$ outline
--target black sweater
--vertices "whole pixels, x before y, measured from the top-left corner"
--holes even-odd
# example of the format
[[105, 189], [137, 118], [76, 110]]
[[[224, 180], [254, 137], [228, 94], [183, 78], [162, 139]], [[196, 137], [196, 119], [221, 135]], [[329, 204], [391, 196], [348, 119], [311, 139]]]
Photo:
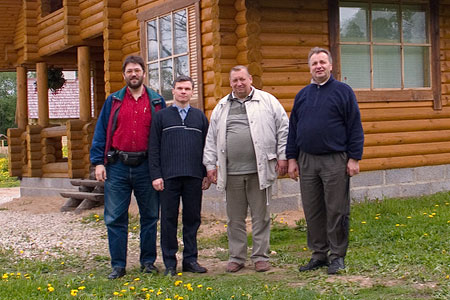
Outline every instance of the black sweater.
[[149, 153], [150, 173], [152, 181], [158, 178], [169, 179], [177, 177], [186, 176], [201, 178], [206, 177], [206, 171], [202, 163], [203, 151], [206, 136], [208, 128], [208, 121], [203, 112], [191, 106], [183, 122], [176, 107], [172, 106], [158, 112], [153, 116], [151, 128]]
[[358, 160], [362, 159], [364, 137], [358, 105], [352, 89], [346, 84], [338, 81], [332, 77], [322, 86], [312, 83], [304, 88], [296, 95], [293, 109], [290, 116], [289, 132], [286, 150], [287, 159], [293, 158], [297, 159], [300, 151], [317, 155], [338, 152], [346, 152], [349, 158]]

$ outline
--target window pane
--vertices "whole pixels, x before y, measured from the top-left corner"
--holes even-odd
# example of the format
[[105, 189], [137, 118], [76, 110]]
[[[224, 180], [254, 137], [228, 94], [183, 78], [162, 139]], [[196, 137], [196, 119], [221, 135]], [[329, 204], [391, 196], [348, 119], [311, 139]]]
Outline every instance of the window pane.
[[373, 42], [400, 42], [399, 27], [399, 20], [398, 5], [380, 4], [374, 4], [372, 11], [372, 22]]
[[158, 63], [148, 64], [148, 70], [149, 84], [150, 88], [154, 89], [155, 91], [160, 92], [159, 77]]
[[400, 46], [374, 46], [373, 51], [373, 60], [374, 84], [374, 88], [401, 88], [401, 65]]
[[368, 45], [341, 45], [341, 61], [342, 81], [348, 84], [353, 88], [370, 88], [370, 49]]
[[405, 43], [428, 43], [427, 30], [427, 25], [426, 14], [425, 9], [419, 6], [405, 5], [402, 8], [402, 24], [403, 38]]
[[160, 41], [160, 57], [162, 58], [167, 57], [172, 55], [172, 35], [171, 30], [172, 28], [171, 15], [167, 15], [159, 19]]
[[187, 27], [186, 10], [181, 10], [183, 11], [176, 12], [174, 15], [174, 54], [177, 54], [186, 53], [187, 51], [188, 44], [187, 39]]
[[172, 59], [166, 59], [168, 60], [161, 61], [161, 94], [165, 100], [171, 100], [172, 98], [172, 92], [173, 76]]
[[156, 20], [154, 20], [147, 23], [147, 27], [148, 47], [148, 60], [151, 61], [158, 59], [158, 50], [157, 35]]
[[429, 59], [429, 47], [404, 47], [404, 58], [405, 80], [404, 84], [406, 88], [421, 87], [430, 87], [430, 72], [429, 68], [430, 64]]
[[185, 56], [181, 56], [174, 59], [176, 76], [185, 75], [189, 76], [188, 60], [188, 56], [186, 54]]
[[368, 5], [366, 4], [357, 5], [348, 3], [342, 3], [342, 5], [340, 8], [340, 37], [341, 41], [345, 42], [368, 41], [368, 36], [367, 32], [368, 24]]

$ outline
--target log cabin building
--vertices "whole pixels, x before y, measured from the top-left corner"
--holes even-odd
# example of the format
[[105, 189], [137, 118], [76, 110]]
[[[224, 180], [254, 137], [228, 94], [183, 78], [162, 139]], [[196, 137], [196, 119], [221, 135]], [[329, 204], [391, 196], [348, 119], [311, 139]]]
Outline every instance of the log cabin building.
[[[73, 0], [1, 0], [0, 8], [4, 13], [0, 21], [0, 71], [17, 71], [17, 127], [8, 131], [9, 144], [10, 174], [26, 180], [85, 178], [89, 176], [89, 149], [95, 122], [106, 96], [124, 86], [121, 71], [122, 61], [127, 55], [138, 54], [143, 56], [147, 64], [148, 85], [158, 91], [169, 101], [172, 97], [170, 90], [172, 79], [179, 74], [188, 74], [197, 82], [193, 104], [209, 115], [219, 99], [230, 92], [228, 75], [232, 66], [239, 64], [248, 66], [255, 86], [275, 95], [289, 114], [296, 93], [311, 81], [306, 57], [313, 46], [325, 47], [333, 52], [333, 75], [354, 88], [360, 106], [365, 134], [365, 147], [361, 168], [363, 172], [353, 179], [352, 196], [357, 199], [426, 194], [450, 189], [450, 0], [316, 0]], [[55, 67], [79, 71], [79, 118], [55, 127], [49, 122], [48, 111], [47, 69]], [[37, 71], [39, 108], [37, 125], [29, 125], [27, 114], [27, 71]], [[294, 205], [299, 204], [298, 184], [288, 179], [280, 179], [274, 190], [274, 196]], [[68, 141], [68, 159], [61, 158], [61, 136], [66, 136]], [[91, 78], [93, 83], [93, 107], [91, 107]]]

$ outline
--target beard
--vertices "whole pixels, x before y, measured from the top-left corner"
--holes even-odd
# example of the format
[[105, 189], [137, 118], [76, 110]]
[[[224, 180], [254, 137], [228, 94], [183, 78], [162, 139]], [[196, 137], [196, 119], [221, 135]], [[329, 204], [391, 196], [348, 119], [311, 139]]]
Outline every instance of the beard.
[[[135, 76], [136, 77], [134, 77], [127, 79], [126, 80], [127, 86], [132, 89], [136, 89], [140, 87], [143, 83], [144, 78], [143, 76], [141, 77], [140, 78]], [[134, 80], [137, 79], [137, 82]]]

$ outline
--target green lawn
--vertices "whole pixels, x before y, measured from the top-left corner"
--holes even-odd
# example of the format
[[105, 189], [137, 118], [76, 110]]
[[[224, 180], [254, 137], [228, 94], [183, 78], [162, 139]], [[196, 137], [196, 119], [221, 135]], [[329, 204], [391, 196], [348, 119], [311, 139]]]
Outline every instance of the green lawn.
[[[113, 281], [105, 279], [109, 271], [108, 258], [100, 257], [95, 263], [97, 268], [89, 270], [84, 269], [85, 262], [77, 257], [67, 257], [63, 259], [45, 262], [20, 259], [12, 252], [0, 248], [0, 299], [169, 299], [173, 300], [192, 299], [402, 299], [450, 299], [450, 193], [441, 193], [430, 196], [405, 199], [389, 199], [352, 205], [350, 245], [346, 259], [347, 269], [342, 275], [328, 276], [325, 269], [304, 273], [298, 273], [298, 265], [309, 261], [310, 252], [306, 247], [305, 222], [299, 219], [296, 228], [289, 227], [275, 219], [272, 226], [271, 243], [273, 270], [266, 273], [247, 272], [243, 274], [228, 274], [224, 272], [202, 275], [183, 274], [172, 278], [143, 275], [137, 268], [129, 269], [126, 277]], [[226, 234], [199, 239], [199, 247], [205, 249], [216, 247], [227, 248]], [[227, 260], [226, 251], [217, 251], [216, 258]], [[94, 217], [84, 219], [86, 226], [95, 226]]]

